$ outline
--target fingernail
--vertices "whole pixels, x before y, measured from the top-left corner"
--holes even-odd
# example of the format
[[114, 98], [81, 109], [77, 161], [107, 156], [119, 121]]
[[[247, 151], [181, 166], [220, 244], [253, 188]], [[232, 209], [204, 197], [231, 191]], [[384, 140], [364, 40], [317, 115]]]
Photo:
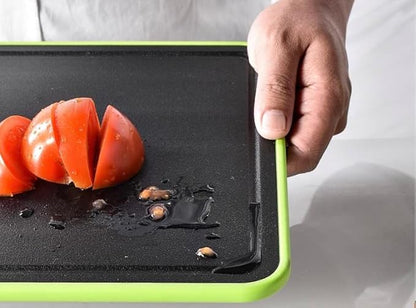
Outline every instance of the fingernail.
[[272, 132], [279, 131], [284, 131], [286, 128], [286, 118], [283, 112], [279, 110], [268, 110], [263, 114], [262, 121], [261, 125], [263, 130], [267, 130]]

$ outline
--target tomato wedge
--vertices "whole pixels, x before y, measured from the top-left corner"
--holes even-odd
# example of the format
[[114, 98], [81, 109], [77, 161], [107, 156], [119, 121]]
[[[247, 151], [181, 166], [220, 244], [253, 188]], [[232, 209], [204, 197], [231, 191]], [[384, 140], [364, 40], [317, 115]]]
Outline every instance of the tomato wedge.
[[142, 140], [137, 130], [130, 120], [110, 104], [105, 111], [101, 130], [94, 102], [91, 98], [75, 98], [70, 100], [54, 103], [41, 110], [32, 120], [18, 116], [11, 117], [0, 124], [0, 195], [10, 195], [33, 188], [33, 183], [37, 177], [50, 182], [65, 184], [73, 182], [76, 187], [83, 189], [91, 188], [99, 189], [116, 185], [129, 179], [139, 171], [144, 162], [144, 148]]
[[22, 181], [13, 175], [10, 171], [5, 164], [4, 160], [0, 156], [0, 196], [8, 196], [12, 197], [16, 194], [31, 190], [35, 187], [32, 182], [26, 182]]
[[24, 164], [21, 153], [21, 142], [25, 132], [30, 123], [30, 120], [24, 117], [15, 115], [16, 116], [10, 116], [0, 123], [0, 196], [12, 196], [15, 194], [34, 189], [34, 183], [37, 178], [27, 170]]
[[54, 133], [54, 115], [58, 103], [54, 103], [43, 109], [35, 116], [27, 129], [22, 141], [22, 154], [24, 162], [28, 170], [33, 174], [42, 179], [52, 182], [64, 184], [68, 184], [70, 179], [63, 165], [59, 152]]
[[143, 142], [137, 130], [127, 117], [126, 117], [115, 108], [109, 104], [105, 112], [100, 133], [101, 135], [100, 148], [93, 187], [94, 190], [116, 185], [131, 178], [140, 170], [144, 160], [144, 149]]
[[60, 155], [66, 171], [77, 188], [86, 189], [92, 186], [94, 177], [95, 166], [96, 150], [99, 140], [100, 125], [93, 100], [89, 98], [76, 98], [58, 103], [55, 111], [54, 132]]

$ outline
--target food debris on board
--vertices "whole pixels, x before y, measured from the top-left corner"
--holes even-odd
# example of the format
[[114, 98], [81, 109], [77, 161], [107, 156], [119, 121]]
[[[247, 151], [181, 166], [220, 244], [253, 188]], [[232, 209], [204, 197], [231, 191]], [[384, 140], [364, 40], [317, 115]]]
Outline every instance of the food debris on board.
[[32, 216], [34, 212], [34, 209], [24, 208], [26, 209], [24, 209], [19, 212], [19, 216], [23, 218], [28, 218]]
[[200, 248], [196, 251], [195, 255], [196, 254], [198, 259], [213, 258], [217, 258], [218, 256], [218, 255], [211, 247], [207, 246]]
[[212, 240], [216, 239], [220, 239], [222, 237], [219, 234], [212, 232], [205, 235], [206, 240], [207, 239]]
[[51, 217], [49, 222], [49, 226], [57, 230], [64, 230], [65, 228], [65, 222], [62, 216], [60, 215], [56, 215]]
[[167, 200], [171, 198], [174, 192], [171, 190], [162, 190], [155, 186], [150, 186], [141, 191], [140, 195], [139, 193], [139, 198], [141, 201], [145, 201], [149, 200], [154, 201], [163, 200]]
[[166, 206], [162, 203], [156, 203], [149, 207], [148, 211], [151, 218], [153, 220], [157, 221], [162, 219], [166, 216], [167, 210]]
[[97, 199], [92, 202], [92, 207], [97, 210], [101, 210], [105, 208], [105, 207], [109, 205], [108, 204], [104, 199]]

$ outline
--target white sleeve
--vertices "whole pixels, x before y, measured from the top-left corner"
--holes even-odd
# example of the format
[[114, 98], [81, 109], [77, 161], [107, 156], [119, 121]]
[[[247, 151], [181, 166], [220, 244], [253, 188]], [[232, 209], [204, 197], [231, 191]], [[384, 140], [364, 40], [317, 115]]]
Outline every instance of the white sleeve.
[[0, 41], [38, 41], [42, 39], [37, 1], [35, 0], [0, 0]]

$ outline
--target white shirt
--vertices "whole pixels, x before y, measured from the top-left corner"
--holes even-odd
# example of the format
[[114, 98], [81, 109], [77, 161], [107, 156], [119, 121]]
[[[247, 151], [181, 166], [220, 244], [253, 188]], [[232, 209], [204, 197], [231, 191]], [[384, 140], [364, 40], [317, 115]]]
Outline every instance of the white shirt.
[[270, 4], [270, 0], [183, 0], [179, 1], [165, 0], [122, 0], [118, 1], [108, 0], [74, 0], [70, 1], [54, 0], [0, 0], [0, 40], [27, 40], [31, 41], [44, 40], [68, 40], [72, 41], [111, 40], [232, 40], [245, 41], [251, 24], [258, 13]]

